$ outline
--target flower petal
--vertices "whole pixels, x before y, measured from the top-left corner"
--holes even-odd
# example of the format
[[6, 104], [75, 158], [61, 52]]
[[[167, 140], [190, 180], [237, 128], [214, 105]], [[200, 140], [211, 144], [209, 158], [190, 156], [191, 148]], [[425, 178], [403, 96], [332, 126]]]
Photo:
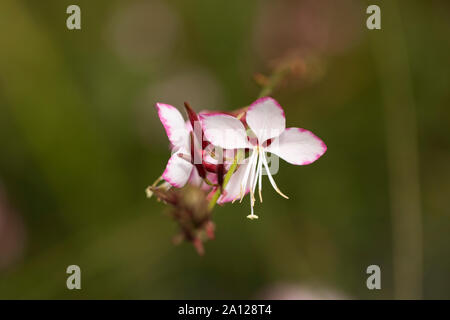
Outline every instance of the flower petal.
[[319, 158], [326, 152], [327, 148], [323, 141], [311, 132], [301, 128], [287, 128], [279, 137], [274, 139], [270, 145], [264, 150], [273, 153], [290, 163], [296, 165], [306, 165], [315, 161]]
[[204, 133], [207, 139], [214, 145], [222, 148], [229, 149], [245, 148], [250, 146], [244, 125], [236, 118], [232, 116], [224, 114], [201, 114], [200, 116]]
[[190, 176], [188, 180], [189, 184], [195, 186], [200, 187], [202, 185], [203, 181], [203, 180], [198, 173], [198, 171], [196, 170], [192, 170]]
[[180, 157], [180, 153], [188, 154], [187, 151], [181, 148], [178, 152], [172, 154], [171, 158], [169, 160], [165, 170], [162, 175], [163, 179], [175, 187], [180, 188], [184, 186], [190, 177], [193, 166], [190, 162]]
[[[225, 192], [218, 198], [218, 203], [221, 204], [235, 200], [239, 199], [241, 195], [241, 184], [245, 174], [246, 170], [250, 163], [246, 163], [240, 165], [238, 169], [234, 172], [224, 190]], [[248, 183], [245, 191], [244, 189], [243, 191], [246, 195], [249, 191]]]
[[174, 107], [170, 105], [161, 103], [156, 103], [156, 109], [157, 107], [159, 117], [165, 129], [170, 142], [175, 147], [185, 147], [189, 142], [189, 136], [185, 121], [182, 116], [180, 112]]
[[257, 136], [259, 144], [263, 144], [268, 139], [279, 136], [285, 129], [286, 123], [285, 115], [284, 111], [277, 101], [269, 97], [265, 97], [257, 100], [249, 106], [246, 115], [246, 121], [248, 125]]
[[[199, 187], [203, 190], [208, 191], [212, 189], [212, 186], [208, 185], [201, 177], [198, 173], [197, 169], [194, 168], [191, 172], [191, 174], [188, 181], [189, 184], [194, 186]], [[208, 180], [212, 182], [213, 183], [217, 183], [216, 175], [213, 173], [208, 172], [207, 175]]]

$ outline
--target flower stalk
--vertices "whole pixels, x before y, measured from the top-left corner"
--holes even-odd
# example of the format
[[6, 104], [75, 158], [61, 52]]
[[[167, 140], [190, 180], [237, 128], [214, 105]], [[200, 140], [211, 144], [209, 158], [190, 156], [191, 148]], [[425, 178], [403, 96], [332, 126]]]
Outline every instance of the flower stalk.
[[265, 79], [264, 83], [258, 96], [258, 98], [264, 97], [266, 96], [270, 96], [272, 93], [276, 88], [285, 78], [290, 72], [291, 70], [291, 66], [287, 64], [282, 64], [282, 65], [275, 69], [271, 76]]
[[225, 176], [223, 183], [223, 187], [219, 187], [214, 193], [208, 205], [208, 211], [212, 211], [216, 204], [221, 194], [227, 185], [231, 177], [235, 171], [238, 165], [242, 160], [244, 156], [244, 154], [242, 150], [238, 150], [232, 164], [230, 168]]

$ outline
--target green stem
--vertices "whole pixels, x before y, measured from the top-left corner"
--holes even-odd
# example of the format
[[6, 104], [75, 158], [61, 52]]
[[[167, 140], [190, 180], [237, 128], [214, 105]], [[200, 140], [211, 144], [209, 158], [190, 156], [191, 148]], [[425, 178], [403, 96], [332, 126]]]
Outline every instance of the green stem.
[[210, 180], [205, 177], [204, 179], [203, 179], [205, 183], [206, 183], [210, 186], [216, 186], [217, 184], [212, 183]]
[[267, 84], [263, 86], [258, 97], [259, 98], [270, 95], [283, 79], [289, 72], [289, 70], [290, 70], [288, 65], [283, 65], [279, 67], [278, 67], [269, 78]]
[[393, 286], [395, 299], [423, 299], [423, 228], [422, 195], [420, 181], [420, 155], [417, 124], [418, 121], [408, 51], [408, 46], [402, 21], [402, 12], [397, 1], [389, 1], [386, 5], [388, 27], [392, 32], [376, 35], [372, 34], [373, 54], [376, 68], [379, 73], [384, 108], [387, 163], [391, 214], [393, 267]]
[[[226, 175], [223, 184], [223, 190], [226, 187], [230, 179], [237, 167], [237, 166], [241, 161], [243, 157], [243, 150], [238, 150], [238, 151], [231, 166]], [[208, 210], [211, 212], [217, 202], [218, 199], [221, 194], [222, 188], [218, 188], [211, 199], [208, 205]]]

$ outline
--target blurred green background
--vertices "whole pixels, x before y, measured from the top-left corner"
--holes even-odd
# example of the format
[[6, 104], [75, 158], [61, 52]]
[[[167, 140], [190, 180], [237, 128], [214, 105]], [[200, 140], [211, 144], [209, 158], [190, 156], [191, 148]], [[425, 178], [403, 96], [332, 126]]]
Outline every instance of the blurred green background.
[[[160, 0], [140, 1], [59, 1], [1, 0], [0, 11], [0, 298], [85, 299], [289, 298], [450, 298], [450, 40], [450, 3], [446, 1], [255, 1]], [[278, 89], [273, 95], [287, 111], [287, 125], [308, 128], [328, 144], [327, 154], [311, 166], [298, 167], [282, 162], [275, 181], [291, 198], [287, 201], [266, 187], [263, 205], [256, 205], [257, 221], [247, 220], [248, 202], [215, 208], [216, 239], [205, 244], [206, 254], [200, 258], [190, 244], [173, 245], [171, 241], [177, 227], [165, 213], [168, 208], [154, 199], [146, 200], [144, 189], [161, 174], [170, 155], [167, 138], [153, 105], [158, 101], [169, 103], [181, 109], [183, 101], [189, 101], [195, 109], [237, 109], [254, 101], [260, 90], [251, 78], [258, 71], [269, 75], [272, 63], [292, 53], [315, 63], [305, 76]], [[382, 11], [382, 29], [370, 31], [366, 28], [366, 6], [378, 3]], [[82, 269], [82, 291], [66, 289], [66, 268], [73, 263]], [[382, 290], [368, 290], [366, 268], [373, 263], [382, 267]], [[81, 30], [66, 29], [66, 7], [77, 3], [81, 9]]]

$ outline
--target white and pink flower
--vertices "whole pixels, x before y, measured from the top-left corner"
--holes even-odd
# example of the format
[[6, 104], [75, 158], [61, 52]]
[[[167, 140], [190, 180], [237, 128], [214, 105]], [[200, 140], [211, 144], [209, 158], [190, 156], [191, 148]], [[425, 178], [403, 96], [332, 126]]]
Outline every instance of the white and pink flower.
[[219, 200], [221, 203], [243, 198], [246, 193], [250, 191], [251, 214], [246, 217], [252, 219], [258, 218], [253, 211], [255, 199], [254, 193], [258, 184], [260, 200], [262, 203], [262, 184], [263, 166], [273, 188], [281, 195], [287, 198], [280, 190], [276, 184], [269, 169], [266, 153], [273, 153], [288, 162], [295, 165], [304, 165], [311, 164], [323, 155], [327, 149], [323, 141], [311, 132], [300, 128], [286, 128], [286, 121], [284, 111], [277, 101], [269, 97], [264, 97], [251, 104], [245, 114], [245, 121], [251, 132], [249, 133], [241, 120], [227, 114], [206, 114], [200, 115], [201, 122], [205, 136], [213, 145], [226, 149], [250, 149], [249, 156], [234, 173]]
[[[182, 187], [188, 183], [200, 186], [207, 190], [211, 190], [211, 184], [215, 186], [213, 191], [221, 190], [224, 172], [230, 168], [230, 162], [222, 163], [217, 159], [218, 149], [225, 159], [233, 158], [239, 149], [241, 154], [248, 150], [248, 157], [244, 158], [230, 178], [218, 200], [219, 203], [232, 202], [238, 199], [242, 200], [246, 194], [250, 192], [251, 214], [247, 216], [251, 220], [259, 217], [254, 214], [255, 194], [257, 185], [260, 200], [262, 203], [262, 174], [267, 174], [271, 185], [282, 197], [289, 198], [281, 192], [274, 180], [269, 165], [267, 153], [273, 154], [294, 165], [305, 165], [313, 163], [325, 153], [327, 148], [323, 141], [311, 132], [300, 128], [286, 128], [286, 120], [284, 111], [277, 101], [269, 97], [265, 97], [257, 100], [241, 113], [239, 119], [231, 114], [219, 113], [202, 113], [198, 115], [185, 103], [190, 121], [185, 121], [179, 111], [171, 105], [160, 103], [156, 104], [159, 117], [165, 129], [171, 145], [172, 154], [162, 176], [166, 184], [178, 188]], [[209, 143], [215, 148], [208, 148]], [[199, 154], [199, 161], [195, 158]]]

